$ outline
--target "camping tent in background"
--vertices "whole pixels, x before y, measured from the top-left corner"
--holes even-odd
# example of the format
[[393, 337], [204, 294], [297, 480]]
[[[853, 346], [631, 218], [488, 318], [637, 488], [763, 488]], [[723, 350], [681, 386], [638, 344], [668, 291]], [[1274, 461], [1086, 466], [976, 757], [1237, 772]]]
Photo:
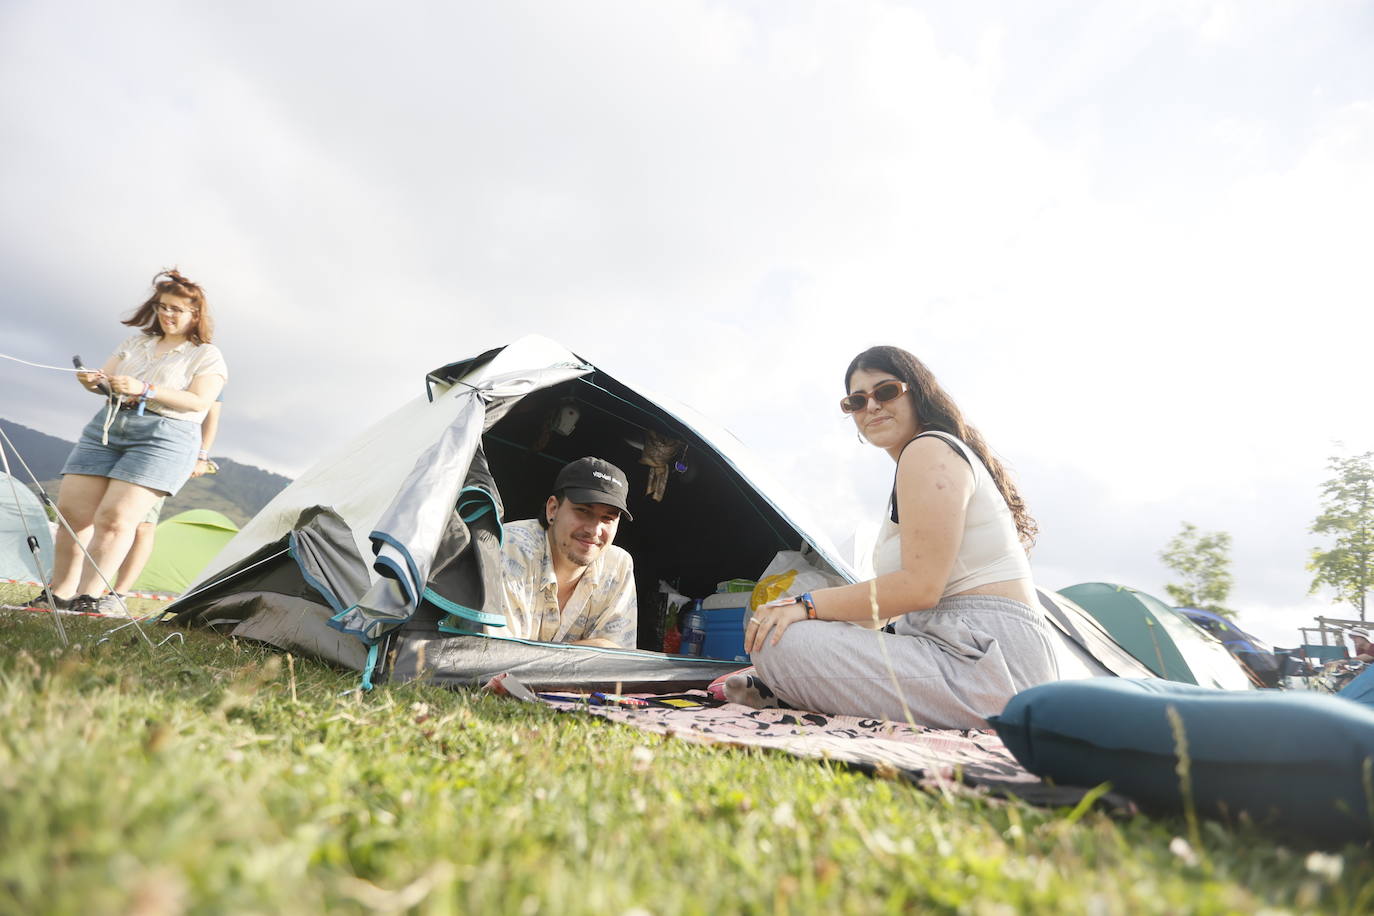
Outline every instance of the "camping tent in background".
[[[29, 488], [10, 475], [0, 471], [0, 578], [34, 583], [45, 582], [50, 576], [53, 560], [53, 540], [48, 518], [40, 500]], [[37, 569], [27, 539], [30, 535], [38, 539], [42, 572]]]
[[1104, 676], [1115, 676], [1133, 678], [1155, 678], [1155, 674], [1120, 645], [1089, 613], [1069, 599], [1060, 594], [1037, 589], [1037, 594], [1050, 622], [1060, 635], [1055, 644], [1060, 679], [1075, 679]]
[[180, 595], [239, 530], [237, 526], [223, 514], [213, 510], [195, 509], [182, 512], [157, 524], [153, 550], [142, 572], [133, 587], [135, 591]]
[[1276, 687], [1281, 674], [1280, 662], [1271, 646], [1239, 628], [1235, 623], [1212, 611], [1198, 608], [1175, 608], [1176, 612], [1220, 641], [1246, 670], [1257, 684], [1268, 687]]
[[1243, 668], [1218, 641], [1183, 618], [1157, 598], [1132, 588], [1106, 583], [1085, 583], [1061, 589], [1059, 593], [1079, 605], [1097, 619], [1119, 644], [1158, 676], [1180, 682], [1227, 689], [1249, 689], [1251, 683]]

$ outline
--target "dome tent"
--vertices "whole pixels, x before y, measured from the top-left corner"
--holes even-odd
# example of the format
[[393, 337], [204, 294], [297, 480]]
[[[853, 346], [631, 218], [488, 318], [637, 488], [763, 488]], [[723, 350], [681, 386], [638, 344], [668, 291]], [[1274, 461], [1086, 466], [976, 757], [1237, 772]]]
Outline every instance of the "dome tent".
[[[778, 551], [808, 547], [817, 565], [853, 579], [836, 550], [733, 436], [689, 408], [631, 389], [552, 341], [531, 335], [502, 348], [440, 367], [424, 376], [424, 392], [307, 470], [249, 521], [186, 594], [170, 607], [178, 623], [200, 623], [365, 672], [375, 681], [419, 679], [465, 686], [506, 670], [531, 686], [662, 689], [701, 685], [741, 666], [737, 661], [674, 657], [655, 652], [564, 645], [466, 633], [479, 624], [500, 623], [499, 549], [503, 519], [533, 518], [544, 503], [560, 465], [589, 454], [603, 457], [630, 473], [632, 522], [622, 524], [615, 541], [634, 557], [641, 646], [653, 645], [659, 620], [652, 600], [660, 581], [676, 582], [683, 594], [708, 595], [720, 580], [758, 575]], [[661, 501], [642, 495], [649, 433], [681, 444]]]
[[144, 568], [133, 587], [137, 592], [154, 592], [177, 595], [182, 593], [238, 531], [237, 526], [223, 514], [213, 510], [192, 509], [163, 520], [157, 525], [153, 550]]
[[1133, 588], [1107, 583], [1084, 583], [1058, 590], [1061, 594], [1088, 611], [1116, 641], [1159, 677], [1184, 683], [1227, 689], [1250, 689], [1250, 678], [1221, 643], [1189, 622], [1157, 598]]
[[[10, 475], [0, 471], [0, 578], [33, 583], [46, 582], [50, 576], [53, 559], [53, 539], [47, 515], [38, 497], [26, 486]], [[37, 569], [28, 542], [30, 535], [38, 540], [41, 570]]]

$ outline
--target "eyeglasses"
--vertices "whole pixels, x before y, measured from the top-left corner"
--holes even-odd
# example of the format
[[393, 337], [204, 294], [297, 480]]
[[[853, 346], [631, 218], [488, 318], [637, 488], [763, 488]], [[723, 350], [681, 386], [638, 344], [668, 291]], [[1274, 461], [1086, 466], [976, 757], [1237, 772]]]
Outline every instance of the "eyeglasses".
[[175, 306], [170, 306], [160, 303], [156, 305], [158, 311], [169, 316], [178, 317], [188, 314], [194, 314], [194, 309], [187, 309]]
[[910, 390], [907, 383], [894, 380], [881, 383], [870, 392], [856, 392], [842, 398], [840, 402], [841, 410], [847, 414], [858, 412], [866, 408], [871, 398], [879, 404], [885, 403], [896, 399]]

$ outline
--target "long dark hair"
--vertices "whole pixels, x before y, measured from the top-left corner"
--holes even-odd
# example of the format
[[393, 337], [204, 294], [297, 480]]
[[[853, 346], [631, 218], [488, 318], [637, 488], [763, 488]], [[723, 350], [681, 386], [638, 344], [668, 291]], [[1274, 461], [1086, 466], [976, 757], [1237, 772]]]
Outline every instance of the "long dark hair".
[[968, 445], [985, 466], [1010, 510], [1020, 539], [1027, 549], [1033, 546], [1039, 526], [1028, 512], [1024, 502], [1005, 468], [990, 452], [980, 433], [965, 421], [959, 408], [939, 384], [929, 369], [911, 353], [897, 347], [875, 346], [864, 351], [852, 360], [845, 372], [845, 392], [849, 392], [849, 384], [855, 372], [861, 370], [885, 372], [906, 383], [921, 431], [941, 431], [956, 437]]
[[163, 337], [164, 333], [157, 317], [157, 308], [161, 294], [170, 294], [188, 300], [195, 313], [196, 320], [186, 335], [188, 340], [197, 345], [212, 343], [214, 325], [205, 293], [200, 286], [186, 278], [174, 268], [159, 272], [153, 279], [153, 294], [126, 319], [121, 322], [129, 327], [140, 327], [145, 335]]

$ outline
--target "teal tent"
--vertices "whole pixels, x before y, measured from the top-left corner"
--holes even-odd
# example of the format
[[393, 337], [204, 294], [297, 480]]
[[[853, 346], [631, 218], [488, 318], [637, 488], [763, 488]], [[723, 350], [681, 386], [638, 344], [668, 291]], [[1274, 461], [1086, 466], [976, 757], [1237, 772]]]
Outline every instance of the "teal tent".
[[153, 592], [177, 595], [182, 593], [238, 531], [238, 527], [223, 514], [213, 510], [197, 509], [184, 512], [158, 523], [153, 551], [144, 569], [135, 583], [134, 590], [138, 592]]
[[[53, 540], [46, 512], [34, 492], [10, 475], [0, 472], [0, 578], [32, 583], [45, 582], [50, 575], [53, 559]], [[39, 561], [42, 565], [41, 576], [28, 543], [30, 535], [38, 541]]]
[[1179, 682], [1226, 689], [1249, 689], [1252, 685], [1244, 670], [1218, 640], [1193, 625], [1159, 599], [1133, 588], [1107, 583], [1084, 583], [1059, 590], [1061, 594], [1079, 605], [1095, 618], [1121, 646], [1161, 678]]

